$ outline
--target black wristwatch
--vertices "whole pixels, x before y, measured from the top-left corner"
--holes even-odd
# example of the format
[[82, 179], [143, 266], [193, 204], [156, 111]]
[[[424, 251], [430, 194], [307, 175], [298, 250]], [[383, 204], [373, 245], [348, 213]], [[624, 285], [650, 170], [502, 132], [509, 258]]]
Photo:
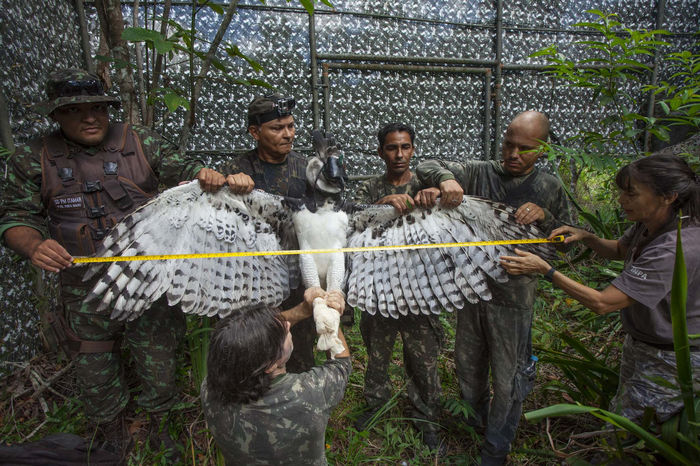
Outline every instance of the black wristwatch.
[[543, 278], [550, 282], [554, 281], [553, 280], [553, 276], [556, 271], [557, 270], [553, 267], [551, 267], [543, 276]]

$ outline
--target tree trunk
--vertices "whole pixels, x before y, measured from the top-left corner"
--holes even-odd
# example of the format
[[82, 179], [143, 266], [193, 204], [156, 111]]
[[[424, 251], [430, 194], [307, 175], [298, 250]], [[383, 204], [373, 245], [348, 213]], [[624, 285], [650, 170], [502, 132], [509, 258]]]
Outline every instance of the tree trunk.
[[[164, 56], [154, 51], [156, 54], [151, 84], [151, 89], [155, 89], [160, 86], [159, 82], [163, 67]], [[167, 33], [167, 22], [169, 19], [171, 7], [171, 0], [167, 0], [164, 2], [160, 33], [165, 37]], [[145, 117], [145, 123], [147, 126], [152, 127], [154, 123], [154, 117], [155, 103], [148, 106], [147, 114]]]
[[[135, 43], [136, 64], [137, 64], [136, 70], [138, 86], [138, 101], [142, 116], [145, 118], [147, 114], [146, 101], [147, 100], [146, 95], [144, 79], [144, 72], [142, 48], [140, 43]], [[139, 0], [134, 0], [133, 5], [133, 18], [132, 22], [135, 27], [139, 27]]]
[[198, 100], [204, 80], [209, 70], [212, 60], [235, 13], [237, 8], [238, 0], [233, 0], [230, 3], [220, 26], [214, 39], [211, 44], [201, 68], [200, 72], [196, 79], [194, 87], [192, 91], [190, 102], [190, 108], [186, 113], [179, 141], [180, 148], [185, 149], [191, 133], [191, 130], [196, 120], [196, 103]]
[[115, 66], [115, 81], [119, 88], [119, 92], [126, 122], [137, 124], [141, 124], [131, 68], [128, 64], [130, 63], [128, 47], [121, 37], [124, 27], [124, 22], [122, 14], [120, 0], [96, 0], [95, 4], [98, 14], [101, 29], [112, 57], [118, 66]]
[[573, 157], [569, 162], [570, 173], [571, 177], [570, 182], [570, 191], [573, 197], [576, 195], [577, 184], [581, 173]]

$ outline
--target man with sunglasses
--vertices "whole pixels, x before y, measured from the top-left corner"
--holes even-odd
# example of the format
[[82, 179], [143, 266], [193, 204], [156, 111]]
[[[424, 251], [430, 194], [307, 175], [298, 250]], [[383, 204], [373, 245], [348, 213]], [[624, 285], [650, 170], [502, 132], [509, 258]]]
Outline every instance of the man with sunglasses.
[[64, 312], [52, 319], [62, 323], [54, 327], [65, 351], [73, 357], [87, 419], [96, 427], [96, 437], [105, 439], [117, 454], [126, 456], [131, 440], [125, 425], [123, 411], [130, 397], [121, 356], [122, 343], [129, 348], [142, 389], [136, 403], [150, 414], [151, 448], [159, 448], [162, 441], [174, 454], [174, 444], [167, 434], [167, 413], [178, 397], [175, 376], [177, 347], [185, 332], [185, 316], [162, 300], [133, 322], [112, 321], [108, 312], [96, 313], [93, 306], [82, 302], [95, 281], [82, 282], [85, 268], [72, 266], [72, 257], [92, 255], [107, 233], [118, 221], [157, 194], [159, 184], [174, 185], [183, 180], [198, 179], [203, 190], [213, 191], [225, 184], [225, 177], [196, 160], [187, 159], [177, 148], [147, 128], [110, 121], [108, 107], [119, 107], [119, 99], [105, 94], [102, 83], [96, 75], [76, 68], [51, 72], [46, 85], [47, 100], [35, 105], [36, 111], [56, 122], [60, 128], [19, 147], [9, 160], [5, 191], [5, 210], [0, 218], [0, 234], [6, 245], [45, 271], [59, 273], [61, 297]]
[[[295, 98], [273, 94], [254, 98], [247, 108], [248, 132], [256, 142], [256, 148], [249, 151], [236, 158], [222, 169], [227, 175], [227, 183], [233, 192], [239, 194], [249, 193], [255, 188], [274, 194], [298, 199], [312, 195], [312, 188], [307, 184], [306, 173], [307, 161], [304, 156], [292, 150], [295, 133], [295, 122], [292, 112], [295, 107]], [[287, 364], [287, 371], [294, 373], [308, 372], [314, 365], [313, 343], [316, 336], [315, 325], [312, 318], [308, 318], [296, 324], [291, 330], [294, 346], [294, 350]], [[304, 289], [301, 287], [292, 291], [290, 297], [281, 305], [281, 309], [289, 309], [302, 302]]]

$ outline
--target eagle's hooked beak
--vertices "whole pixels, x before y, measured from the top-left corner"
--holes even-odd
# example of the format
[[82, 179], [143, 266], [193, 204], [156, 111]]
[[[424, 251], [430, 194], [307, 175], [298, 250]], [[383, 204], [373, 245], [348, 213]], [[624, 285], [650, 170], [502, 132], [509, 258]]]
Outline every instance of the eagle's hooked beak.
[[330, 156], [327, 160], [325, 164], [323, 169], [325, 178], [329, 181], [333, 181], [339, 183], [344, 190], [348, 178], [343, 165], [339, 157], [334, 156]]

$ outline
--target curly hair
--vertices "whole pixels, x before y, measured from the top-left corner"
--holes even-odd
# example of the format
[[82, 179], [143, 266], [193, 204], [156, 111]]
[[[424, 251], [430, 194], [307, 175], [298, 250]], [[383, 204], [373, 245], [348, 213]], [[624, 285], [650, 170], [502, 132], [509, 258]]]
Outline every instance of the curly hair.
[[700, 188], [698, 176], [683, 158], [677, 155], [665, 154], [653, 154], [637, 160], [621, 168], [618, 172], [615, 179], [616, 185], [623, 190], [630, 190], [631, 180], [646, 184], [659, 196], [666, 196], [677, 194], [677, 198], [672, 205], [675, 214], [681, 209], [684, 215], [688, 215], [692, 223], [700, 223]]
[[402, 123], [393, 122], [385, 125], [380, 129], [377, 135], [380, 149], [383, 148], [386, 138], [389, 133], [398, 132], [406, 132], [409, 134], [412, 144], [414, 144], [415, 134], [415, 130], [410, 125]]
[[237, 312], [219, 321], [212, 335], [207, 360], [207, 387], [213, 400], [223, 404], [235, 403], [240, 404], [251, 402], [261, 398], [269, 389], [272, 379], [265, 370], [282, 356], [287, 331], [287, 327], [276, 310], [261, 307], [257, 309]]

